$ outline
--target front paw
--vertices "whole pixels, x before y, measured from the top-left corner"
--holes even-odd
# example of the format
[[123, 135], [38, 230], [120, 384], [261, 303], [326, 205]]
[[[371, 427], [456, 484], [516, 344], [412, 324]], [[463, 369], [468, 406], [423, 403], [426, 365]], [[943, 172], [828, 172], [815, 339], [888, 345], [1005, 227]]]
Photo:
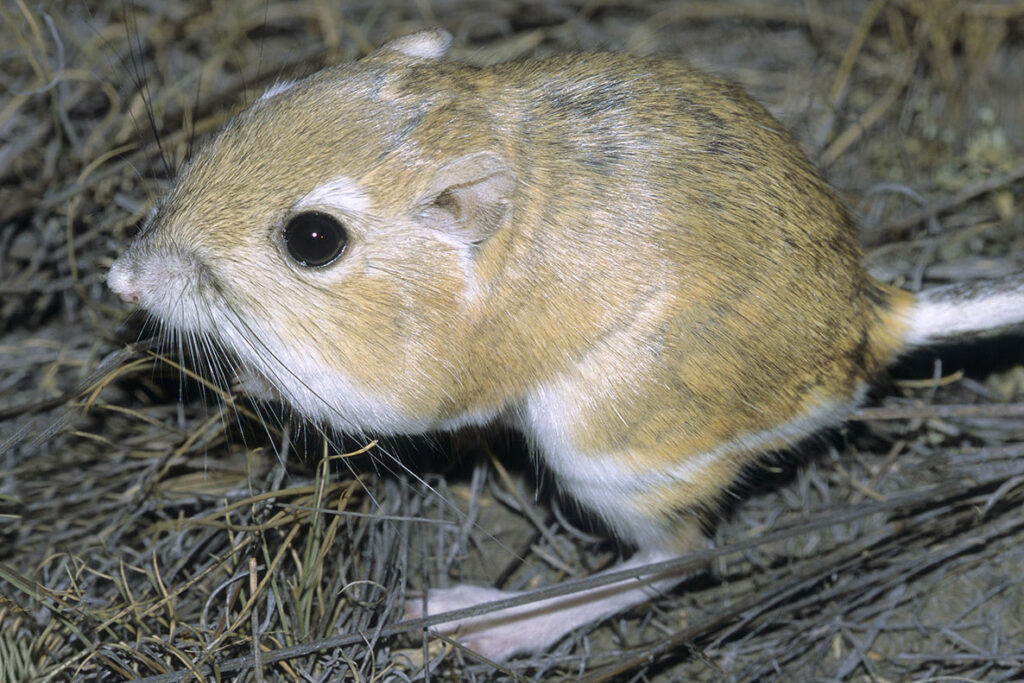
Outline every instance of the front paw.
[[240, 394], [255, 400], [267, 402], [282, 402], [282, 397], [270, 380], [263, 375], [253, 370], [246, 368], [239, 368], [232, 378], [230, 385], [231, 393]]

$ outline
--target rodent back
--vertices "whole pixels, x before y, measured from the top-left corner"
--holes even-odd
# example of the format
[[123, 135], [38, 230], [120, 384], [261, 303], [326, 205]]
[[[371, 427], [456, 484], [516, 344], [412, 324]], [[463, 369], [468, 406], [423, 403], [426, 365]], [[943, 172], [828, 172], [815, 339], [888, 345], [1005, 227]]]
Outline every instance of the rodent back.
[[[479, 259], [501, 300], [520, 304], [529, 297], [528, 316], [494, 305], [476, 356], [501, 346], [500, 334], [523, 355], [555, 350], [543, 363], [553, 374], [599, 347], [618, 346], [608, 357], [620, 359], [590, 389], [608, 386], [603, 408], [585, 418], [577, 431], [610, 438], [606, 426], [634, 425], [651, 444], [686, 424], [695, 450], [706, 450], [743, 434], [753, 433], [805, 414], [823, 401], [848, 401], [900, 346], [902, 311], [910, 298], [875, 281], [864, 272], [850, 216], [777, 121], [736, 87], [676, 63], [617, 55], [588, 55], [499, 66], [490, 81], [515, 94], [517, 109], [506, 120], [504, 134], [515, 142], [517, 185], [528, 199], [516, 203], [509, 245], [482, 245]], [[662, 423], [654, 427], [647, 416], [662, 411]]]

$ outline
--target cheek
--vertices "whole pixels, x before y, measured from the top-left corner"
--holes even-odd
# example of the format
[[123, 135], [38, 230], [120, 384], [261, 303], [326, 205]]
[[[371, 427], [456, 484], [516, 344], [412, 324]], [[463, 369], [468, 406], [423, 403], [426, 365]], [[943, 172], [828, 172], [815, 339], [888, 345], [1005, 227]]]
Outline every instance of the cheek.
[[331, 327], [359, 346], [361, 354], [371, 353], [392, 365], [404, 365], [423, 355], [423, 350], [435, 343], [438, 337], [460, 327], [461, 282], [451, 278], [438, 269], [419, 269], [403, 264], [401, 271], [389, 269], [370, 270], [364, 275], [336, 287], [330, 304], [320, 306], [331, 323]]
[[389, 283], [377, 278], [360, 277], [314, 285], [304, 282], [287, 290], [275, 287], [264, 291], [267, 296], [253, 305], [276, 310], [273, 333], [293, 358], [300, 358], [312, 368], [319, 366], [329, 371], [341, 373], [368, 387], [386, 380], [401, 366], [403, 340], [408, 334], [402, 299]]
[[446, 252], [422, 256], [418, 263], [408, 259], [400, 263], [378, 263], [369, 266], [357, 277], [337, 286], [337, 301], [324, 311], [333, 329], [342, 335], [336, 349], [337, 357], [347, 364], [349, 371], [370, 380], [405, 381], [422, 385], [451, 381], [452, 366], [459, 363], [468, 324], [469, 303], [466, 280], [462, 277], [454, 258]]
[[[301, 410], [314, 417], [321, 403], [330, 404], [332, 411], [327, 417], [344, 416], [363, 428], [401, 427], [405, 431], [435, 424], [457, 392], [467, 364], [465, 349], [472, 311], [465, 281], [452, 254], [442, 251], [431, 256], [431, 267], [418, 267], [408, 261], [401, 263], [380, 261], [350, 262], [346, 270], [336, 272], [333, 279], [314, 283], [279, 276], [273, 286], [258, 286], [252, 279], [244, 317], [253, 321], [248, 335], [262, 348], [274, 350], [255, 361], [267, 375], [294, 388], [282, 392]], [[302, 391], [302, 387], [317, 387], [316, 392]]]

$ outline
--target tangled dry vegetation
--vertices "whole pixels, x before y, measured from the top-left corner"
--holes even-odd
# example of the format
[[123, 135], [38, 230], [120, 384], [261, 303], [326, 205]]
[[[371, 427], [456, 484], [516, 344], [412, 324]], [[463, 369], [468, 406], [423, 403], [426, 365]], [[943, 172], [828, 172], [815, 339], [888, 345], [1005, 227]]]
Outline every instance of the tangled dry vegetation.
[[0, 233], [0, 680], [426, 680], [562, 679], [609, 680], [1022, 680], [1024, 673], [1024, 348], [1020, 336], [919, 356], [900, 366], [850, 425], [752, 474], [717, 527], [710, 567], [671, 595], [571, 638], [544, 656], [515, 660], [502, 671], [448, 646], [425, 646], [414, 625], [402, 623], [401, 601], [419, 587], [468, 580], [514, 588], [553, 585], [611, 563], [617, 549], [586, 530], [536, 480], [515, 439], [503, 434], [369, 446], [366, 455], [342, 455], [365, 445], [328, 446], [309, 428], [232, 396], [197, 374], [184, 381], [172, 351], [137, 343], [139, 327], [103, 285], [104, 273], [196, 140], [279, 77], [358, 56], [386, 38], [426, 25], [444, 25], [456, 35], [459, 56], [484, 62], [565, 50], [611, 49], [674, 54], [742, 83], [784, 121], [856, 210], [873, 272], [907, 287], [996, 276], [1024, 266], [1024, 3], [947, 0], [815, 0], [727, 2], [400, 0], [28, 3], [17, 0], [1, 5]]

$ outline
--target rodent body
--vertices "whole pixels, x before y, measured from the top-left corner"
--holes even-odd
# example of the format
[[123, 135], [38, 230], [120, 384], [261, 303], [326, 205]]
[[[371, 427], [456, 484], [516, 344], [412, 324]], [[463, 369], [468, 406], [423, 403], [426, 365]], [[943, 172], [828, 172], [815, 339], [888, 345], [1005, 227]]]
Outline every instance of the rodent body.
[[[610, 54], [563, 56], [480, 68], [442, 60], [449, 38], [438, 31], [398, 40], [358, 62], [327, 69], [299, 82], [278, 86], [241, 113], [187, 165], [141, 236], [114, 265], [108, 281], [123, 298], [137, 302], [176, 329], [211, 336], [308, 418], [360, 433], [414, 433], [501, 420], [522, 429], [564, 489], [622, 537], [643, 549], [669, 555], [694, 546], [695, 510], [713, 503], [750, 461], [840, 419], [861, 397], [871, 378], [911, 342], [931, 340], [931, 316], [912, 295], [882, 284], [865, 273], [850, 216], [777, 121], [738, 88], [673, 61]], [[281, 231], [296, 215], [324, 213], [344, 227], [344, 251], [328, 265], [308, 268], [291, 257]]]

